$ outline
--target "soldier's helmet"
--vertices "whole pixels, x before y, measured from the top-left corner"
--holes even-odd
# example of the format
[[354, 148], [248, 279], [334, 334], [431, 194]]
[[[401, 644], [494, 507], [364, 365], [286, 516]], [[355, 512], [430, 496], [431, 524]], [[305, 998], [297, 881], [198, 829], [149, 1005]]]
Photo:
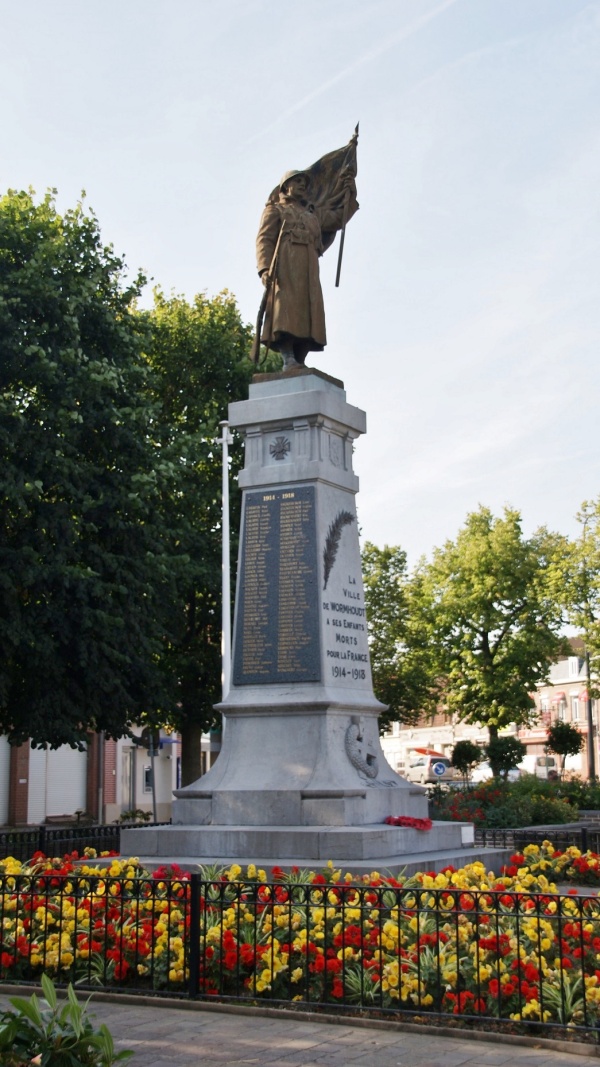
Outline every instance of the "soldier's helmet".
[[284, 191], [286, 183], [292, 178], [301, 176], [305, 179], [307, 184], [309, 180], [307, 173], [303, 171], [295, 169], [291, 169], [293, 170], [286, 171], [280, 181], [279, 186], [280, 190]]

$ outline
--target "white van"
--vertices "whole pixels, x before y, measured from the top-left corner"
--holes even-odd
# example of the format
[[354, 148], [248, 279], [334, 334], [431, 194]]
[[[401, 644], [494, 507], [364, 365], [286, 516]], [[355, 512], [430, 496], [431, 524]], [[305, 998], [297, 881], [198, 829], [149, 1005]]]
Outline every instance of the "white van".
[[442, 755], [420, 754], [415, 753], [415, 757], [403, 772], [403, 776], [410, 781], [422, 784], [432, 784], [436, 782], [452, 780], [454, 776], [454, 769], [451, 764], [450, 759]]
[[558, 777], [558, 768], [556, 758], [552, 755], [531, 754], [525, 756], [518, 766], [519, 770], [523, 773], [527, 773], [545, 779]]

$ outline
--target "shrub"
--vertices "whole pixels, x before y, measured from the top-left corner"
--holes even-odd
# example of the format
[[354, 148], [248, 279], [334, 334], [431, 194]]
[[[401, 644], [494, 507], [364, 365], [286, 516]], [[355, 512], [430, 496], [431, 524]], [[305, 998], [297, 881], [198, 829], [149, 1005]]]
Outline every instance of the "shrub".
[[581, 809], [596, 810], [600, 809], [600, 783], [598, 780], [588, 781], [583, 781], [578, 777], [574, 776], [567, 778], [563, 777], [558, 790], [558, 794], [574, 806]]
[[479, 746], [467, 738], [457, 742], [453, 749], [451, 762], [453, 767], [458, 770], [465, 780], [468, 779], [472, 770], [481, 760], [483, 753]]
[[31, 1063], [47, 1064], [53, 1067], [108, 1067], [133, 1055], [130, 1051], [115, 1052], [112, 1037], [104, 1023], [95, 1031], [86, 1013], [89, 1000], [83, 1006], [78, 1001], [72, 985], [68, 986], [66, 1003], [59, 1007], [55, 988], [51, 979], [43, 973], [41, 980], [44, 998], [40, 1001], [35, 992], [28, 1000], [20, 997], [9, 998], [15, 1011], [6, 1011], [0, 1015], [0, 1061], [8, 1067], [17, 1067]]
[[548, 739], [547, 744], [547, 750], [556, 754], [561, 758], [561, 774], [564, 767], [565, 756], [578, 754], [584, 746], [584, 738], [580, 731], [572, 724], [561, 720], [557, 720], [548, 728], [547, 735]]
[[499, 736], [491, 739], [485, 749], [485, 754], [490, 763], [494, 777], [502, 775], [505, 780], [509, 771], [518, 767], [526, 753], [526, 747], [520, 740], [512, 736]]
[[437, 820], [473, 822], [479, 828], [513, 828], [549, 824], [563, 824], [574, 821], [577, 817], [577, 808], [558, 794], [559, 783], [550, 782], [527, 775], [515, 782], [505, 782], [495, 779], [484, 783], [471, 790], [433, 790], [430, 806], [431, 817]]

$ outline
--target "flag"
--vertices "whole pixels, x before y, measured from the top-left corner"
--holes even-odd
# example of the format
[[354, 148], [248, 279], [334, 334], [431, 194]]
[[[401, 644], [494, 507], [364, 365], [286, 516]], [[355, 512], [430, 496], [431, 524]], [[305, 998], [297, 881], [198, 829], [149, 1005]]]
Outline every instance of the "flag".
[[[306, 198], [317, 210], [327, 204], [330, 209], [343, 205], [345, 189], [342, 183], [343, 176], [348, 170], [355, 178], [357, 174], [357, 158], [358, 124], [348, 144], [323, 156], [309, 167], [302, 170], [308, 180], [308, 186]], [[352, 216], [358, 208], [355, 189], [351, 192], [348, 207], [348, 219]], [[327, 250], [333, 242], [337, 231], [322, 233], [323, 251]], [[278, 185], [270, 194], [269, 201], [274, 203], [278, 201], [280, 188]]]

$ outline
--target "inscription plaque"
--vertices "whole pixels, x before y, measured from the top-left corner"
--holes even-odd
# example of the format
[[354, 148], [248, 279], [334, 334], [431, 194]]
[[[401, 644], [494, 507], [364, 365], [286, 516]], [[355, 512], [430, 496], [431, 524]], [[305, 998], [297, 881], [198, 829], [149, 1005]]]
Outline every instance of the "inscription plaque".
[[245, 499], [240, 562], [233, 670], [234, 685], [320, 681], [319, 594], [317, 563], [315, 500], [314, 485], [287, 489], [247, 493]]

